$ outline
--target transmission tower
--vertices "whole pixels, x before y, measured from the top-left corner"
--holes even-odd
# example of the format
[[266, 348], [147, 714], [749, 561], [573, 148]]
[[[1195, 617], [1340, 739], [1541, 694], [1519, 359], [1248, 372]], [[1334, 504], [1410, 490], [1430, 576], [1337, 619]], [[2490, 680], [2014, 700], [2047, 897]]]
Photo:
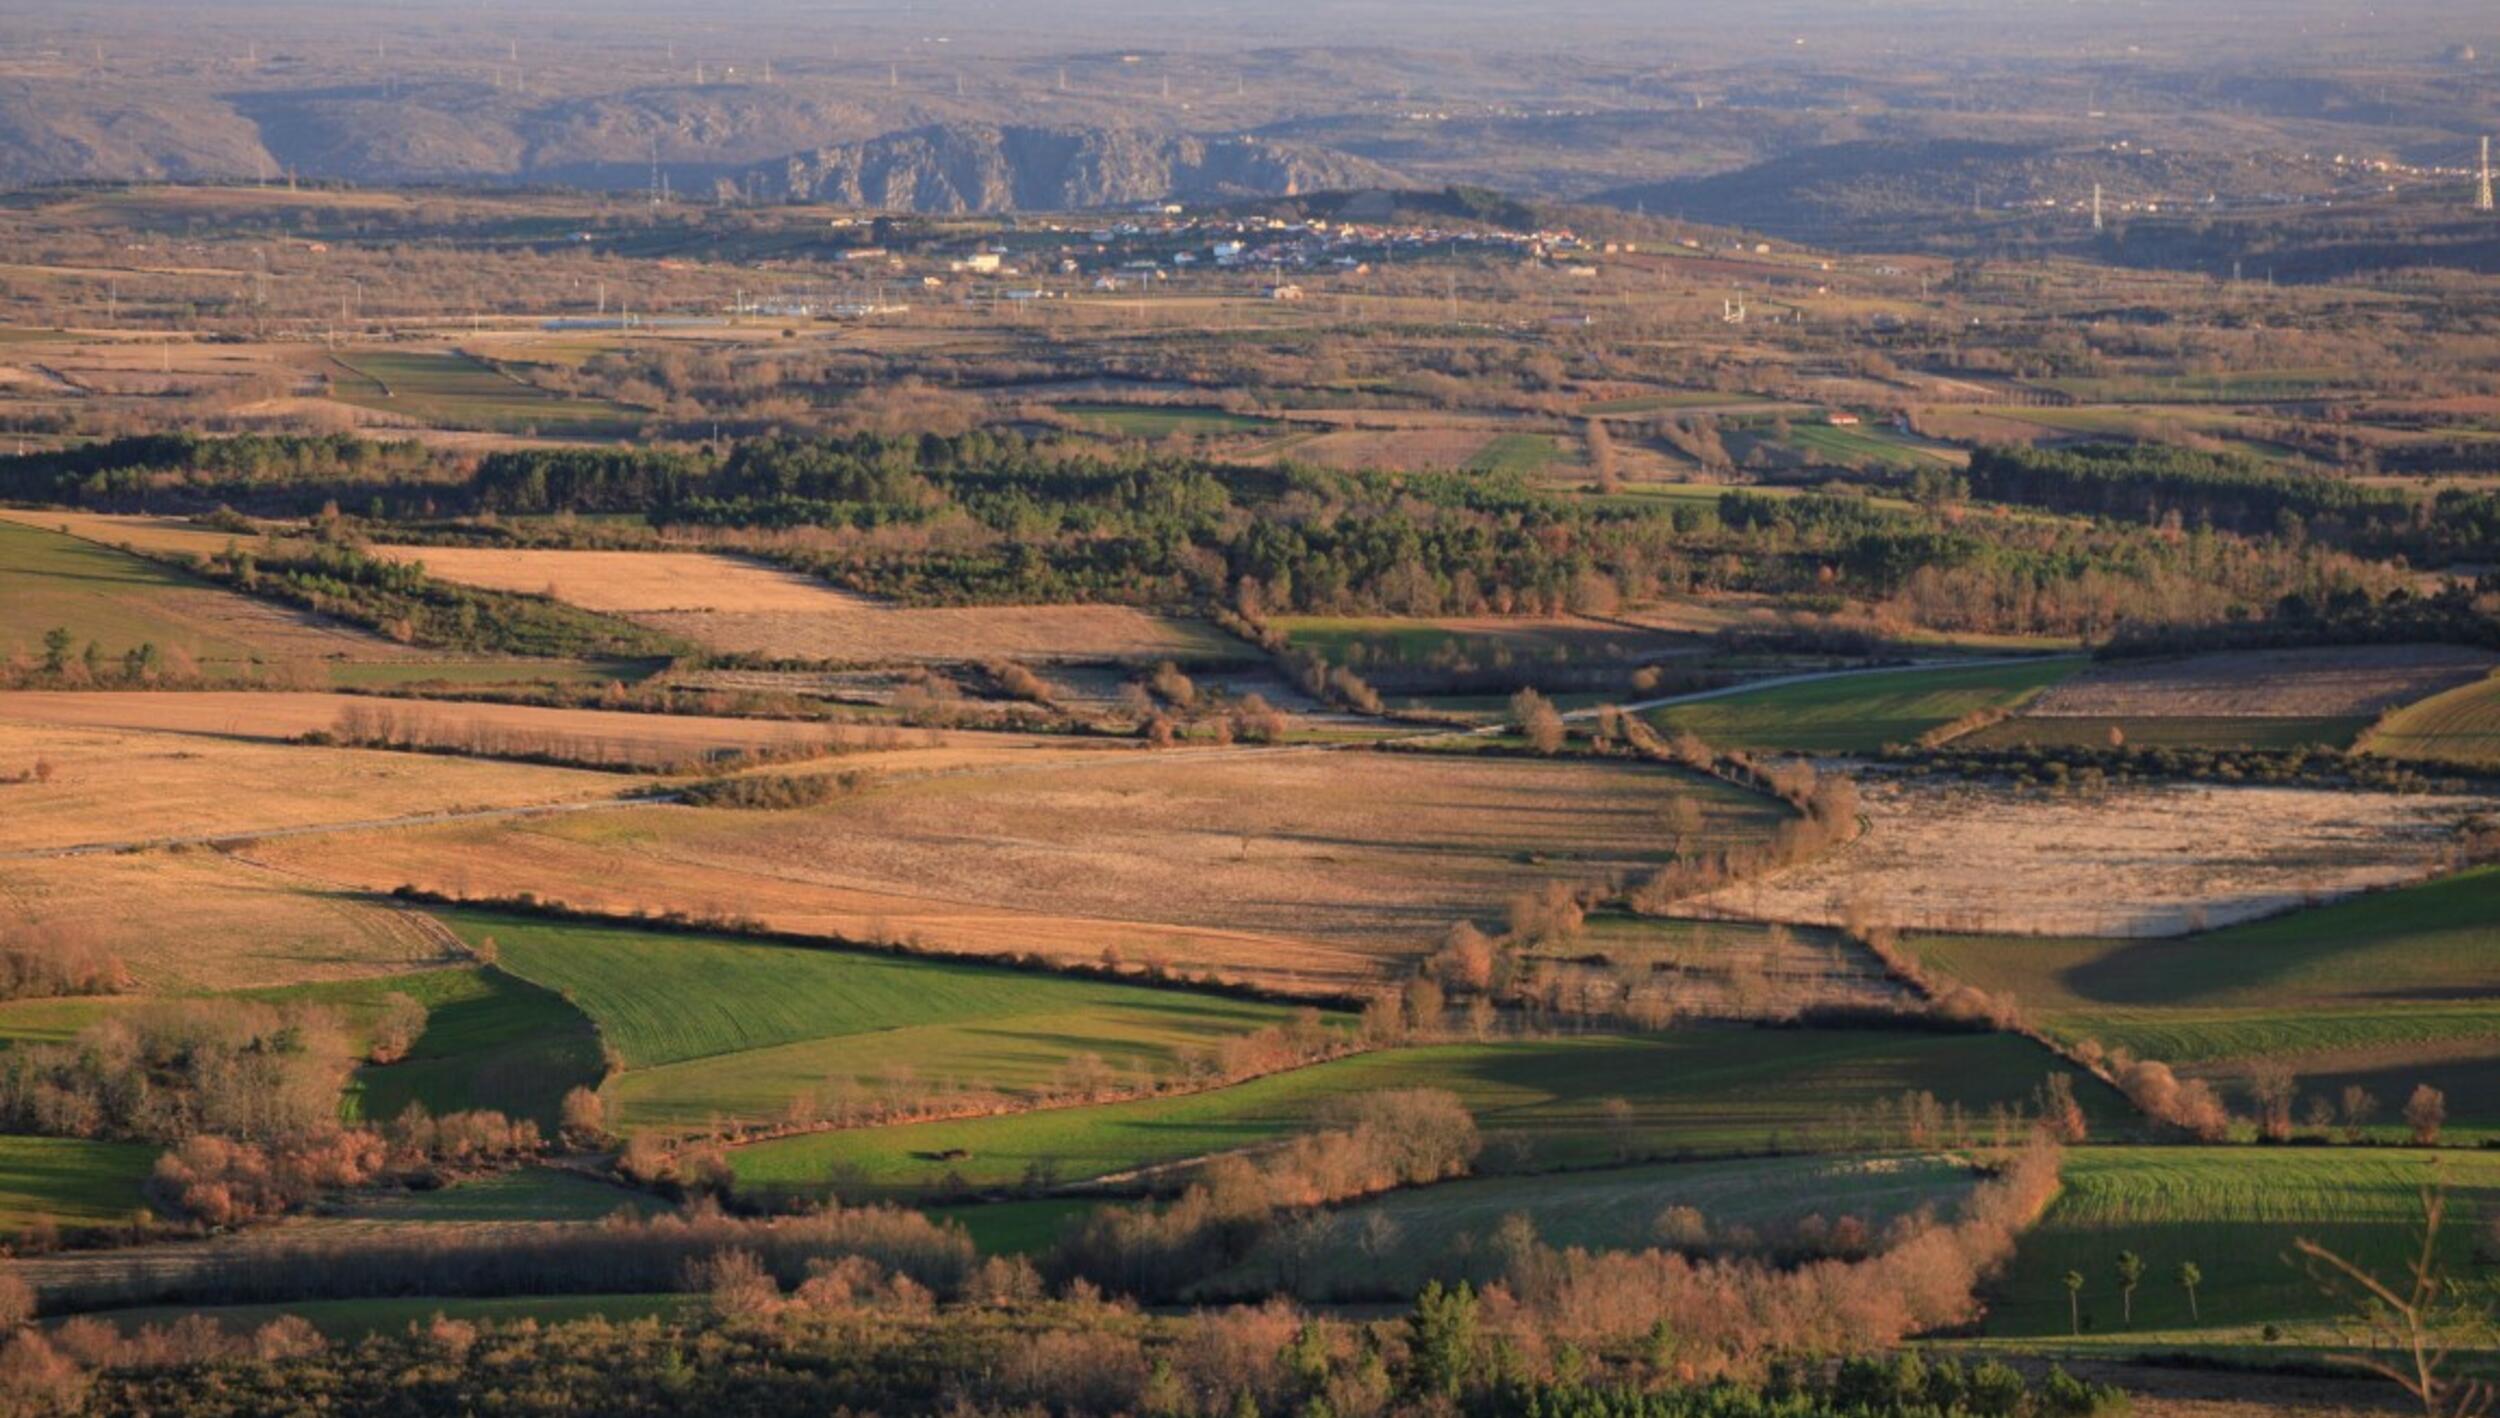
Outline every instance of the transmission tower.
[[2477, 190], [2474, 207], [2479, 212], [2490, 212], [2495, 209], [2493, 180], [2490, 151], [2491, 147], [2490, 140], [2488, 136], [2482, 138]]

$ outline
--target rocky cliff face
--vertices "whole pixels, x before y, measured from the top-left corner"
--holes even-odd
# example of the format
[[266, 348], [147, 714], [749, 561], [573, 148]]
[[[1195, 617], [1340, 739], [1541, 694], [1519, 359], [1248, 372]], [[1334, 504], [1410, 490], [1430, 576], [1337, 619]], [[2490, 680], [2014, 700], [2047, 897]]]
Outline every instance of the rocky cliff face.
[[1253, 139], [1217, 139], [1103, 128], [1064, 128], [947, 124], [804, 152], [758, 168], [758, 186], [775, 197], [934, 213], [1080, 209], [1162, 199], [1292, 195], [1317, 190], [1389, 185], [1395, 176], [1374, 163], [1326, 150], [1294, 147]]

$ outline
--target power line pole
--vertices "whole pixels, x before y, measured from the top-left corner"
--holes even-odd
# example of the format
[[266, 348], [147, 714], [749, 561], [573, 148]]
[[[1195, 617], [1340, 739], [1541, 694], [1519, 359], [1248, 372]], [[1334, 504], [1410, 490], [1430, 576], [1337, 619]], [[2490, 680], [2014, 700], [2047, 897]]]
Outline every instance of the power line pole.
[[2486, 136], [2482, 139], [2477, 188], [2474, 210], [2481, 212], [2492, 212], [2495, 208], [2493, 179], [2490, 152], [2490, 138]]

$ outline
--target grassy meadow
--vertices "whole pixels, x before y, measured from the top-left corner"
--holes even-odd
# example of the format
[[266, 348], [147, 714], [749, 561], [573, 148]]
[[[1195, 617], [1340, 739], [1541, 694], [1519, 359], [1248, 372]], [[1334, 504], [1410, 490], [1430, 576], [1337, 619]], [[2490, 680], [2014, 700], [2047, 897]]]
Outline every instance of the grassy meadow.
[[[2296, 1238], [2310, 1238], [2392, 1280], [2419, 1233], [2421, 1189], [2438, 1176], [2448, 1189], [2452, 1220], [2442, 1236], [2441, 1254], [2452, 1270], [2471, 1270], [2477, 1216], [2500, 1199], [2500, 1155], [2371, 1148], [2086, 1148], [2068, 1153], [2060, 1196], [2020, 1244], [2015, 1265], [1995, 1286], [1985, 1327], [1991, 1336], [2066, 1336], [2072, 1319], [2062, 1277], [2072, 1270], [2086, 1277], [2079, 1303], [2089, 1336], [2129, 1329], [2170, 1331], [2328, 1320], [2350, 1309], [2311, 1278], [2292, 1246]], [[2128, 1249], [2142, 1257], [2147, 1269], [2128, 1321], [2115, 1268], [2118, 1254]], [[2196, 1264], [2203, 1276], [2193, 1308], [2176, 1275], [2181, 1262]]]

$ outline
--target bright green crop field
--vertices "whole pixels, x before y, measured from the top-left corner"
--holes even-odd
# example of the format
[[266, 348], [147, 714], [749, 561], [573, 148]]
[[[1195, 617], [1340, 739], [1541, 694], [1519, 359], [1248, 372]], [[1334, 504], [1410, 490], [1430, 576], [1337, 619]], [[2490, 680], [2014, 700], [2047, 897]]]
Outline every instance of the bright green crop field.
[[[1532, 1165], [1588, 1164], [1618, 1157], [1749, 1152], [1908, 1091], [1927, 1090], [1976, 1112], [2026, 1100], [2057, 1063], [2034, 1043], [2011, 1036], [1829, 1030], [1699, 1029], [1655, 1037], [1598, 1036], [1410, 1048], [1367, 1054], [1194, 1095], [976, 1119], [799, 1135], [733, 1150], [738, 1178], [748, 1188], [813, 1190], [838, 1177], [848, 1189], [913, 1194], [939, 1188], [950, 1174], [974, 1186], [1011, 1185], [1034, 1166], [1071, 1181], [1272, 1141], [1310, 1126], [1335, 1098], [1383, 1090], [1436, 1087], [1457, 1095], [1496, 1145], [1523, 1147]], [[2078, 1087], [2102, 1126], [2119, 1126], [2124, 1105], [2096, 1084]], [[1620, 1123], [1610, 1116], [1609, 1099], [1627, 1109]]]
[[2348, 1083], [2368, 1088], [2383, 1104], [2381, 1123], [2393, 1127], [2395, 1109], [2419, 1082], [2444, 1089], [2453, 1123], [2464, 1128], [2500, 1128], [2500, 992], [2493, 983], [2500, 954], [2500, 867], [2483, 867], [2437, 881], [2181, 938], [2108, 940], [1949, 936], [1913, 938], [1908, 947], [1941, 973], [2020, 1000], [2035, 1023], [2068, 1040], [2091, 1038], [2228, 1078], [2259, 1057], [2281, 1058], [2301, 1074], [2304, 1091], [2332, 1097]]
[[1661, 731], [1690, 731], [1721, 748], [1806, 752], [1869, 752], [1888, 744], [1912, 742], [1925, 733], [1980, 710], [2017, 707], [2083, 667], [2081, 658], [2045, 657], [2015, 664], [1911, 669], [1854, 674], [1779, 686], [1655, 710], [1647, 716]]
[[[2500, 1154], [2381, 1148], [2086, 1148], [2068, 1153], [2062, 1193], [2019, 1247], [2016, 1265], [1996, 1288], [1985, 1327], [1991, 1335], [2067, 1335], [2069, 1302], [2060, 1278], [2072, 1270], [2086, 1277], [2080, 1303], [2091, 1334], [2106, 1334], [2123, 1327], [2170, 1331], [2328, 1318], [2346, 1308], [2313, 1282], [2292, 1252], [2295, 1238], [2311, 1238], [2391, 1279], [2418, 1233], [2420, 1188], [2437, 1173], [2445, 1177], [2452, 1217], [2442, 1253], [2461, 1273], [2472, 1270], [2477, 1215], [2500, 1200]], [[2121, 1250], [2140, 1254], [2148, 1272], [2135, 1297], [2133, 1322], [2126, 1321], [2115, 1267]], [[2193, 1262], [2203, 1273], [2194, 1316], [2176, 1273], [2181, 1262]]]
[[1036, 1089], [1081, 1053], [1129, 1074], [1168, 1071], [1181, 1050], [1285, 1022], [1291, 1008], [1193, 993], [1023, 972], [982, 965], [463, 912], [445, 918], [472, 943], [494, 938], [502, 967], [586, 1013], [627, 1070], [610, 1084], [614, 1127], [690, 1131], [718, 1118], [778, 1118], [791, 1098], [837, 1080], [916, 1079], [1016, 1090]]

